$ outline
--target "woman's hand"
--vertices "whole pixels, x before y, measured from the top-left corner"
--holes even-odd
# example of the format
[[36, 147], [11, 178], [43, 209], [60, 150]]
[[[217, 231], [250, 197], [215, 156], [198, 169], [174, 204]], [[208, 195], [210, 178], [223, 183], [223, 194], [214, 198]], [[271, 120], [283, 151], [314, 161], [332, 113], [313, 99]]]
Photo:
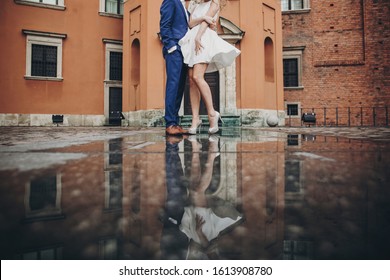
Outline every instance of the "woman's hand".
[[196, 55], [200, 54], [203, 48], [204, 48], [201, 42], [201, 38], [200, 36], [196, 36], [195, 41], [195, 53]]
[[205, 234], [204, 234], [202, 229], [204, 224], [205, 224], [205, 221], [203, 217], [197, 214], [196, 215], [195, 219], [196, 221], [196, 232], [198, 236], [200, 241], [200, 245], [201, 245], [205, 248], [207, 248], [209, 244], [209, 242]]
[[203, 233], [202, 230], [203, 224], [204, 226], [205, 221], [202, 216], [201, 216], [197, 214], [196, 215], [196, 219], [195, 217], [196, 223], [196, 232], [198, 232], [199, 234], [199, 232]]

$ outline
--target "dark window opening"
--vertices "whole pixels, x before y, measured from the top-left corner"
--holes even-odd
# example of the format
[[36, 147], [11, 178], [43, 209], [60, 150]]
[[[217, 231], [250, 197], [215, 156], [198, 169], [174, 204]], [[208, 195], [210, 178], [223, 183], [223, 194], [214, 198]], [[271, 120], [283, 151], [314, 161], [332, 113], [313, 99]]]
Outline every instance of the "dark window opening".
[[[300, 192], [300, 165], [299, 161], [286, 161], [285, 164], [285, 175], [286, 173], [285, 180], [285, 191], [288, 192], [296, 193]], [[294, 136], [294, 140], [298, 140], [295, 138]]]
[[292, 116], [296, 116], [300, 115], [298, 113], [298, 105], [296, 104], [288, 104], [287, 107], [287, 115]]
[[119, 14], [117, 15], [123, 14], [123, 6], [124, 0], [106, 0], [105, 5], [105, 11], [108, 13]]
[[298, 72], [298, 59], [296, 58], [292, 58], [290, 59], [284, 59], [283, 62], [283, 67], [284, 83], [284, 87], [298, 87], [299, 85]]
[[34, 44], [32, 46], [32, 53], [31, 74], [32, 76], [53, 77], [57, 77], [57, 46], [38, 45]]
[[57, 193], [57, 181], [55, 176], [50, 177], [45, 177], [37, 179], [31, 181], [31, 185], [29, 201], [30, 207], [32, 211], [47, 209], [51, 209], [56, 207]]
[[287, 140], [287, 145], [290, 146], [298, 146], [299, 144], [299, 136], [297, 135], [288, 135]]
[[110, 80], [121, 81], [122, 81], [122, 64], [123, 56], [122, 52], [110, 52], [110, 61], [109, 78]]
[[290, 10], [297, 10], [304, 9], [305, 7], [304, 0], [283, 0], [282, 3], [282, 9], [283, 11]]

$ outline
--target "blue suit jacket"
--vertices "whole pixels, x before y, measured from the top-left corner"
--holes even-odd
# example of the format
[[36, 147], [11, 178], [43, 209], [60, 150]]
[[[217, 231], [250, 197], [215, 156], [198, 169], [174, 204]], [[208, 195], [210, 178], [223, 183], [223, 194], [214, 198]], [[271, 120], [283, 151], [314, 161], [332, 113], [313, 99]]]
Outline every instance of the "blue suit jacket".
[[160, 10], [160, 33], [162, 40], [164, 53], [174, 46], [177, 46], [179, 49], [178, 42], [186, 33], [188, 29], [188, 24], [187, 19], [186, 12], [180, 0], [163, 0]]

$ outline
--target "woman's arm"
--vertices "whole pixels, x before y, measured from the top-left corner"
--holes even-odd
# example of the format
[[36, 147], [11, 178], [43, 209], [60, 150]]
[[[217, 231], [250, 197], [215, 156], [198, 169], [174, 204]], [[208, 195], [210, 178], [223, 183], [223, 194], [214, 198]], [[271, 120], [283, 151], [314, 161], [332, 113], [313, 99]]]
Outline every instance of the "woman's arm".
[[202, 23], [202, 22], [206, 22], [209, 26], [210, 25], [215, 23], [212, 17], [207, 15], [205, 15], [202, 17], [194, 19], [190, 18], [189, 24], [188, 24], [191, 29], [196, 26]]
[[[195, 39], [195, 53], [198, 54], [203, 48], [202, 44], [201, 43], [201, 38], [208, 27], [209, 24], [205, 21], [204, 20], [200, 23], [200, 27], [198, 31], [197, 35]], [[219, 10], [219, 0], [211, 0], [212, 2], [208, 11], [205, 16], [207, 17], [207, 16], [212, 18], [216, 15]]]

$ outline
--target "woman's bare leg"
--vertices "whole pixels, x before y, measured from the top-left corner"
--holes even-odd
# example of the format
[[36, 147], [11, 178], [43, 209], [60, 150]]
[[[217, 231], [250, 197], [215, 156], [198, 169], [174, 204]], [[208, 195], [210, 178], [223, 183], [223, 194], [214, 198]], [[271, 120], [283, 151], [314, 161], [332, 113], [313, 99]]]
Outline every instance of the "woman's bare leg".
[[214, 122], [219, 121], [215, 119], [216, 113], [213, 106], [213, 102], [211, 92], [211, 90], [208, 84], [205, 80], [204, 76], [208, 65], [204, 63], [201, 63], [199, 64], [194, 65], [193, 70], [192, 78], [196, 84], [200, 92], [202, 98], [206, 107], [210, 124], [210, 127], [213, 127], [217, 124]]
[[200, 120], [199, 112], [200, 108], [200, 98], [201, 98], [199, 90], [193, 78], [193, 68], [189, 68], [189, 73], [188, 71], [189, 77], [190, 95], [190, 99], [192, 114], [192, 123], [191, 127], [197, 127], [198, 124]]

